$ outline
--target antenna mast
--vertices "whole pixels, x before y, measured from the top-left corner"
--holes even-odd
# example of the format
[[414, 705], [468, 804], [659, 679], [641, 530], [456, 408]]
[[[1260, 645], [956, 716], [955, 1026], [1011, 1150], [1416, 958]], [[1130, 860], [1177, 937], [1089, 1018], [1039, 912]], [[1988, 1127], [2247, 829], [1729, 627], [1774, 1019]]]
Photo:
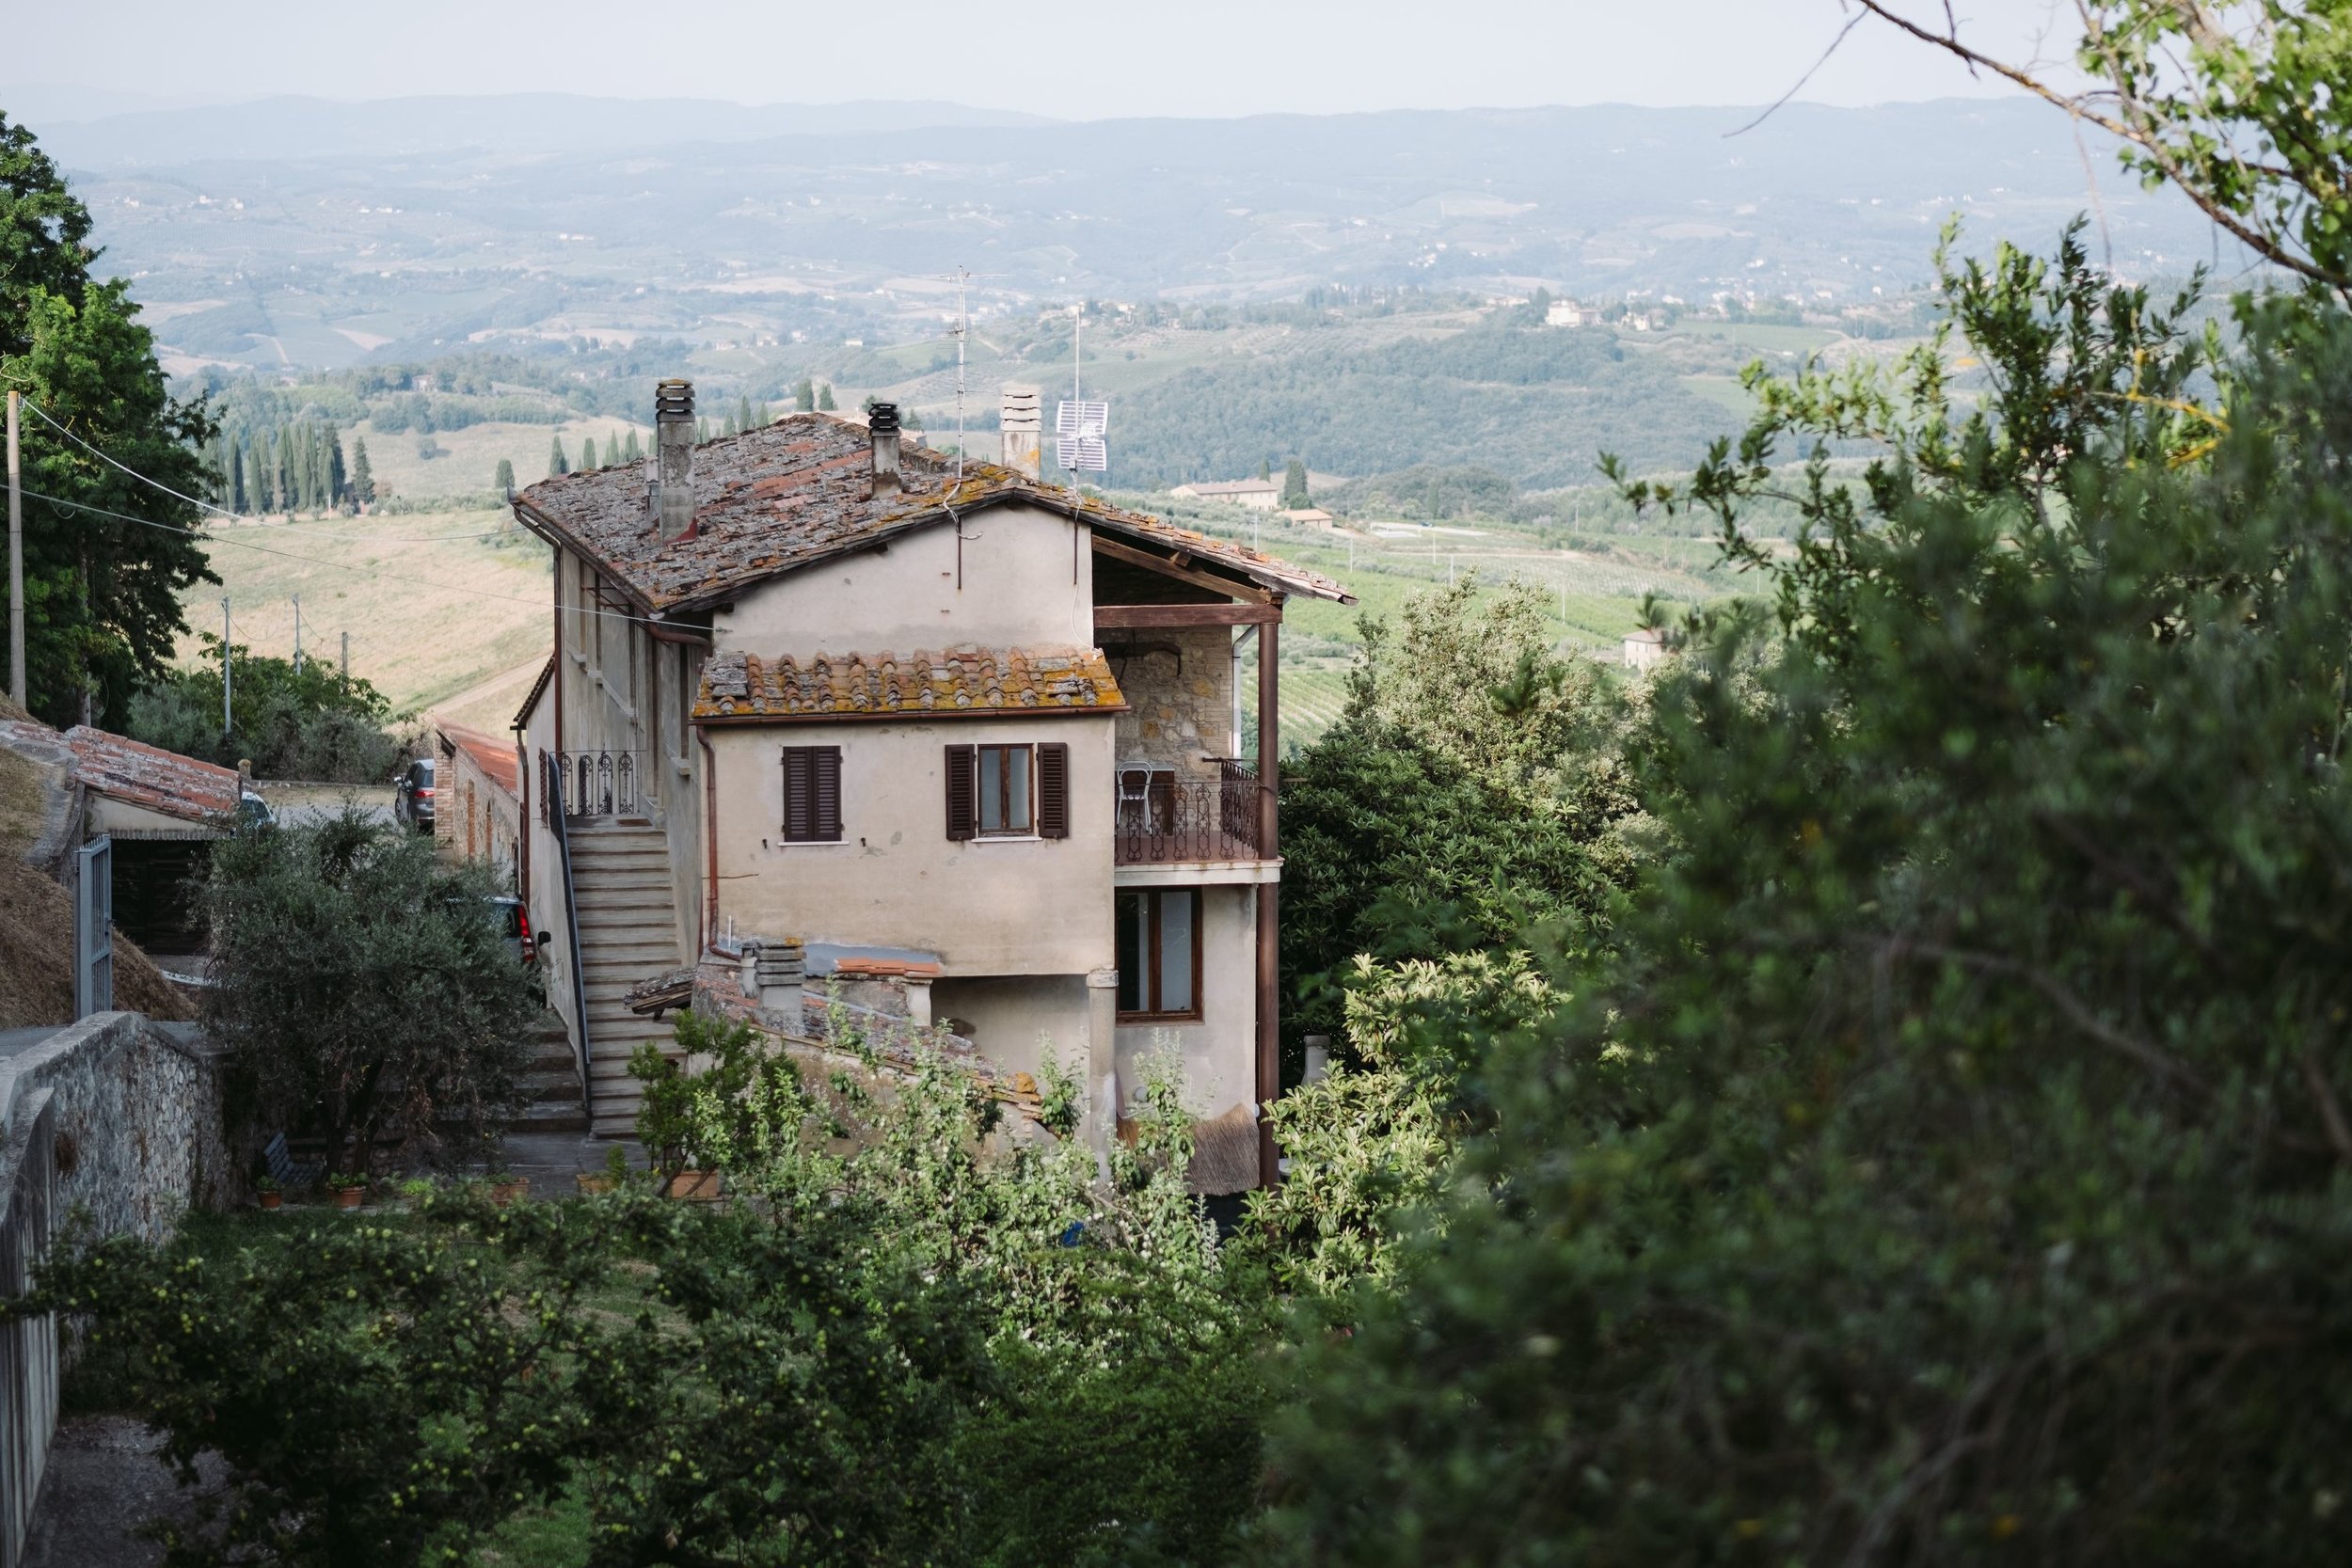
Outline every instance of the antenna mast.
[[956, 404], [957, 414], [956, 480], [960, 483], [963, 476], [965, 435], [966, 350], [969, 334], [967, 286], [970, 274], [959, 264], [956, 274], [959, 300], [958, 325], [956, 329], [957, 352]]
[[1103, 472], [1106, 469], [1107, 402], [1086, 403], [1081, 396], [1082, 338], [1085, 305], [1081, 302], [1073, 310], [1073, 398], [1059, 405], [1057, 420], [1057, 452], [1061, 467], [1073, 476], [1069, 486], [1074, 491], [1078, 488], [1077, 473], [1082, 470]]

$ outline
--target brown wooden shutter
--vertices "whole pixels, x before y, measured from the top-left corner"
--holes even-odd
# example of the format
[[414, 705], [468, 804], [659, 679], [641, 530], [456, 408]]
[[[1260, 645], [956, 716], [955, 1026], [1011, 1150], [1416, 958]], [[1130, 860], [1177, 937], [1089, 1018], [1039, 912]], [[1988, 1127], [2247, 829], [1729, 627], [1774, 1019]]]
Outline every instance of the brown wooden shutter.
[[977, 768], [976, 748], [971, 745], [951, 745], [946, 748], [945, 766], [946, 786], [946, 831], [947, 839], [954, 841], [970, 840], [976, 836], [977, 809]]
[[1047, 743], [1037, 746], [1037, 819], [1039, 836], [1048, 839], [1060, 839], [1069, 837], [1069, 750], [1066, 743]]
[[815, 770], [814, 748], [786, 746], [782, 751], [784, 793], [783, 835], [787, 842], [809, 842], [817, 837]]
[[839, 842], [843, 837], [840, 782], [841, 752], [837, 747], [812, 747], [815, 838], [824, 842]]

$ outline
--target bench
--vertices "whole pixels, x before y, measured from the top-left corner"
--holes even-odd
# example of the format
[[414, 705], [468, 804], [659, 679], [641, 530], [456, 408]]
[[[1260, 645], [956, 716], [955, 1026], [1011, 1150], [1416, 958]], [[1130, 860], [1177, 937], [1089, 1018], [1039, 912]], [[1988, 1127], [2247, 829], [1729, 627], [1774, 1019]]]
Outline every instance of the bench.
[[263, 1158], [269, 1176], [278, 1182], [281, 1190], [291, 1190], [310, 1185], [319, 1180], [323, 1173], [323, 1163], [297, 1163], [290, 1152], [285, 1133], [281, 1131], [272, 1136], [263, 1149]]

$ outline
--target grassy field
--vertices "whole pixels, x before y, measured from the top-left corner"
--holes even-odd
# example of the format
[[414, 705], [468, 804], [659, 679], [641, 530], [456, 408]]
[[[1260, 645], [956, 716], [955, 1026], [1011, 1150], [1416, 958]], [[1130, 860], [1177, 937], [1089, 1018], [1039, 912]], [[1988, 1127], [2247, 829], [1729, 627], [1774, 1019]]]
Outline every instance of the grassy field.
[[[218, 634], [223, 596], [231, 601], [234, 641], [261, 654], [291, 657], [294, 644], [294, 596], [299, 594], [303, 646], [309, 656], [340, 659], [347, 633], [353, 673], [375, 684], [396, 705], [501, 732], [550, 650], [550, 585], [547, 550], [499, 512], [399, 514], [292, 525], [226, 524], [210, 531], [211, 560], [223, 583], [193, 594], [187, 608], [194, 627]], [[193, 635], [181, 645], [183, 659], [198, 657]]]
[[[310, 656], [339, 659], [347, 632], [353, 669], [402, 707], [501, 733], [549, 651], [547, 552], [499, 511], [401, 514], [288, 526], [229, 524], [213, 531], [213, 562], [225, 583], [191, 598], [189, 617], [198, 629], [217, 632], [223, 594], [233, 604], [235, 640], [262, 654], [292, 655], [295, 594], [300, 594], [304, 647]], [[1351, 537], [1216, 506], [1168, 507], [1184, 525], [1247, 543], [1337, 579], [1358, 597], [1355, 606], [1295, 598], [1284, 622], [1285, 736], [1304, 743], [1336, 719], [1362, 619], [1394, 620], [1408, 597], [1472, 574], [1484, 593], [1524, 581], [1542, 594], [1561, 652], [1613, 661], [1620, 639], [1637, 625], [1645, 595], [1684, 607], [1724, 595], [1735, 584], [1712, 566], [1709, 541], [1627, 534], [1604, 550], [1545, 549], [1533, 531], [1494, 522], [1424, 531], [1409, 538]], [[1120, 497], [1124, 501], [1159, 511], [1166, 498]], [[193, 635], [182, 646], [183, 659], [199, 654]]]

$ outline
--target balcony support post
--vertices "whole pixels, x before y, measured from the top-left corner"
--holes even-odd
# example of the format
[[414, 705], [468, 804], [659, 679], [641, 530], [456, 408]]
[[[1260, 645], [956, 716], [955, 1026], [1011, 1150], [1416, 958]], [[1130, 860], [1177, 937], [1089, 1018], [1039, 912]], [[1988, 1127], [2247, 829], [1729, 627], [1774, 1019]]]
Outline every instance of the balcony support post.
[[[1257, 925], [1256, 982], [1257, 1041], [1255, 1085], [1258, 1106], [1260, 1184], [1267, 1188], [1279, 1183], [1279, 1153], [1267, 1115], [1280, 1091], [1279, 927], [1279, 886], [1276, 881], [1255, 887]], [[1258, 712], [1259, 855], [1266, 861], [1278, 860], [1279, 737], [1278, 620], [1263, 623], [1259, 630]]]

